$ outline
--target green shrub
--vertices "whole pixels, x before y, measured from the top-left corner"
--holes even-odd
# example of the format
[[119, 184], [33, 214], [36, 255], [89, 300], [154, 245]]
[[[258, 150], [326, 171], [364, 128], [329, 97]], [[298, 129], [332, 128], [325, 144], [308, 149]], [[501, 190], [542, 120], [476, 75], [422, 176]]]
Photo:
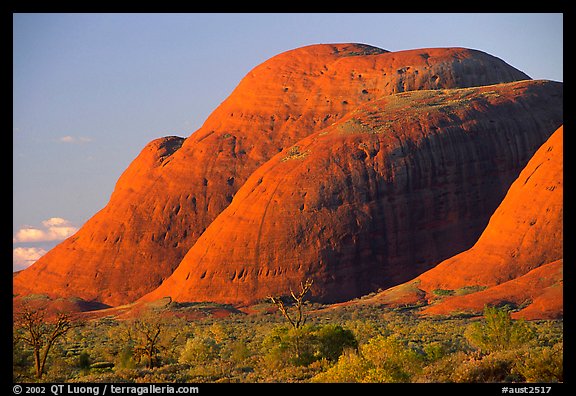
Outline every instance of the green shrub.
[[353, 332], [355, 338], [359, 344], [363, 344], [369, 341], [370, 339], [379, 335], [387, 335], [389, 332], [385, 326], [381, 326], [373, 320], [369, 319], [356, 319], [345, 322], [345, 327], [349, 329]]
[[119, 353], [116, 359], [116, 367], [121, 368], [132, 369], [136, 367], [136, 362], [134, 358], [133, 347], [129, 342]]
[[315, 376], [311, 382], [328, 383], [354, 383], [363, 382], [370, 367], [370, 362], [365, 359], [357, 352], [352, 350], [347, 350], [339, 358], [337, 364], [326, 371]]
[[345, 329], [339, 325], [326, 325], [319, 328], [315, 333], [316, 339], [318, 343], [318, 351], [317, 358], [325, 358], [330, 361], [337, 361], [345, 348], [358, 349], [358, 343], [356, 340], [352, 331]]
[[414, 382], [435, 383], [435, 382], [446, 383], [455, 382], [454, 377], [455, 369], [463, 364], [468, 359], [468, 355], [461, 351], [446, 355], [434, 361], [426, 366], [418, 376], [414, 378]]
[[280, 326], [274, 329], [264, 340], [262, 345], [269, 363], [279, 367], [286, 365], [283, 363], [290, 363], [297, 366], [308, 365], [315, 361], [323, 359], [331, 361], [336, 361], [345, 349], [349, 348], [356, 349], [358, 344], [354, 336], [353, 332], [338, 325], [328, 324], [330, 325], [316, 326], [308, 325], [298, 328], [290, 328], [286, 326]]
[[78, 367], [81, 369], [89, 369], [90, 367], [90, 356], [87, 351], [82, 351], [78, 356]]
[[423, 350], [425, 357], [428, 362], [433, 362], [439, 360], [447, 354], [445, 345], [439, 342], [432, 342], [424, 345]]
[[523, 380], [515, 369], [517, 362], [517, 351], [505, 350], [487, 354], [483, 354], [478, 352], [471, 353], [467, 353], [460, 351], [444, 356], [428, 365], [422, 370], [421, 374], [414, 378], [415, 382], [468, 383], [503, 382], [517, 382]]
[[392, 336], [388, 337], [383, 337], [379, 336], [372, 340], [362, 348], [362, 354], [371, 364], [371, 368], [368, 372], [364, 382], [410, 382], [411, 377], [420, 370], [422, 363], [422, 359], [420, 355], [410, 348], [406, 346], [399, 340]]
[[522, 376], [524, 381], [529, 382], [563, 382], [563, 342], [560, 342], [551, 347], [533, 348], [528, 348], [518, 358], [515, 367], [515, 371]]
[[509, 381], [512, 379], [510, 375], [514, 364], [514, 356], [509, 354], [495, 352], [480, 358], [471, 358], [456, 368], [454, 375], [455, 382], [500, 382]]
[[252, 354], [245, 342], [239, 341], [235, 341], [230, 344], [229, 350], [229, 358], [233, 363], [237, 364], [241, 364], [245, 362]]
[[465, 286], [455, 290], [454, 293], [456, 296], [460, 296], [469, 294], [481, 291], [486, 289], [487, 287], [488, 286], [470, 285], [469, 286]]
[[512, 372], [516, 361], [516, 356], [513, 351], [505, 350], [503, 351], [493, 352], [487, 355], [474, 354], [468, 355], [468, 359], [456, 366], [452, 378], [453, 382], [479, 383], [490, 382], [517, 382], [520, 378]]
[[179, 362], [183, 364], [198, 365], [214, 360], [218, 356], [219, 350], [219, 346], [213, 338], [204, 336], [193, 337], [188, 339], [180, 355]]
[[433, 294], [437, 296], [451, 296], [455, 294], [454, 290], [444, 289], [436, 289], [432, 291]]
[[377, 336], [361, 347], [359, 352], [349, 351], [341, 355], [336, 364], [324, 373], [318, 375], [314, 378], [314, 382], [375, 382], [379, 383], [396, 382], [410, 382], [412, 376], [420, 371], [422, 366], [422, 359], [419, 354], [405, 345], [394, 337]]
[[489, 352], [516, 348], [522, 346], [534, 338], [534, 332], [524, 320], [512, 320], [509, 311], [494, 307], [485, 307], [484, 314], [484, 319], [482, 323], [474, 323], [468, 326], [465, 332], [466, 339], [475, 347], [484, 352]]

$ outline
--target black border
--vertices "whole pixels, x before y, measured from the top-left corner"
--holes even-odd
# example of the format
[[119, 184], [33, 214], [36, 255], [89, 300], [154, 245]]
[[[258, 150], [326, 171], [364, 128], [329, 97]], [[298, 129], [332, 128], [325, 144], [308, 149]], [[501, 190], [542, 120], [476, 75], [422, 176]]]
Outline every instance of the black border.
[[[564, 260], [569, 264], [564, 266], [565, 276], [569, 283], [564, 286], [564, 333], [570, 335], [564, 338], [564, 383], [556, 384], [496, 384], [476, 383], [454, 384], [450, 383], [404, 384], [294, 384], [280, 383], [276, 384], [262, 383], [216, 384], [211, 383], [167, 384], [159, 383], [155, 385], [178, 388], [192, 386], [197, 386], [200, 394], [210, 394], [216, 392], [263, 392], [267, 393], [282, 390], [316, 393], [322, 392], [442, 392], [442, 394], [460, 394], [472, 391], [488, 395], [495, 394], [503, 394], [502, 387], [519, 389], [533, 387], [551, 386], [550, 396], [561, 394], [576, 382], [574, 370], [574, 347], [575, 341], [571, 335], [575, 334], [574, 319], [574, 256], [572, 252], [575, 241], [573, 223], [575, 209], [572, 203], [576, 202], [576, 198], [571, 187], [574, 168], [571, 152], [573, 136], [571, 111], [564, 111], [564, 143], [565, 157], [564, 176], [565, 181], [564, 200], [570, 204], [564, 206], [564, 235], [565, 245]], [[434, 4], [384, 3], [379, 1], [379, 8], [366, 5], [338, 3], [330, 5], [330, 10], [314, 10], [312, 5], [299, 6], [287, 12], [305, 13], [312, 12], [352, 13], [375, 12], [428, 12], [432, 13], [443, 12], [519, 12], [523, 12], [564, 13], [565, 25], [571, 27], [572, 12], [568, 12], [568, 4], [534, 3], [517, 6], [508, 2], [501, 2], [491, 9], [469, 4], [444, 2]], [[137, 7], [126, 4], [83, 3], [43, 2], [36, 4], [32, 2], [10, 3], [10, 11], [3, 12], [2, 25], [5, 44], [12, 35], [7, 30], [13, 26], [12, 14], [36, 12], [40, 13], [101, 12], [158, 12], [162, 13], [177, 12], [208, 12], [221, 13], [223, 4], [198, 5], [193, 3], [182, 3], [162, 4], [163, 10], [159, 11], [158, 3], [146, 2], [139, 2]], [[7, 294], [12, 291], [12, 274], [8, 270], [8, 260], [12, 248], [7, 248], [5, 269], [7, 273], [2, 278], [2, 292]], [[2, 303], [2, 317], [7, 316], [2, 322], [6, 328], [4, 334], [12, 334], [12, 304]], [[50, 389], [54, 383], [28, 384], [12, 382], [2, 390], [12, 386], [11, 394], [17, 394], [14, 387], [20, 385], [24, 392], [30, 386], [45, 388], [45, 394], [51, 394]], [[225, 10], [225, 12], [279, 12], [272, 9], [262, 10], [262, 5], [236, 4], [241, 10]], [[3, 351], [12, 351], [11, 339], [2, 336], [5, 345], [1, 347]], [[97, 387], [101, 396], [106, 384], [85, 383], [80, 385]], [[565, 103], [571, 104], [571, 89], [564, 92]], [[150, 384], [113, 384], [120, 387], [147, 386]], [[564, 84], [571, 88], [570, 77], [564, 76]], [[12, 237], [7, 231], [3, 241], [10, 241]], [[564, 59], [564, 70], [569, 71], [568, 61]], [[3, 382], [11, 381], [7, 375], [2, 375]], [[13, 80], [3, 85], [13, 87]], [[13, 195], [8, 199], [14, 206]], [[8, 155], [2, 158], [8, 163]], [[108, 383], [108, 395], [112, 394]], [[528, 5], [532, 10], [524, 10]], [[564, 37], [569, 36], [564, 29]], [[6, 73], [6, 79], [11, 77]], [[13, 169], [12, 162], [9, 169]]]

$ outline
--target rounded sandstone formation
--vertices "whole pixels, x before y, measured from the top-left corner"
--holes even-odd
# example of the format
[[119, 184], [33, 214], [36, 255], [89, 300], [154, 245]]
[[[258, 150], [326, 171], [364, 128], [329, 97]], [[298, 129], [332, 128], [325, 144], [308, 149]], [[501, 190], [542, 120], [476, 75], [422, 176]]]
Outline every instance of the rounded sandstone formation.
[[[285, 52], [254, 68], [240, 83], [231, 95], [214, 111], [201, 128], [185, 140], [178, 138], [160, 139], [149, 144], [121, 177], [108, 204], [82, 227], [76, 234], [53, 249], [34, 265], [14, 277], [14, 294], [47, 293], [56, 297], [75, 296], [112, 305], [127, 303], [152, 290], [170, 275], [207, 227], [230, 203], [237, 191], [258, 167], [299, 140], [332, 124], [363, 103], [374, 101], [381, 96], [414, 90], [465, 87], [529, 79], [526, 75], [499, 59], [479, 51], [460, 48], [443, 48], [390, 52], [362, 44], [325, 44], [305, 47]], [[509, 156], [519, 155], [510, 151]]]
[[254, 172], [238, 192], [230, 205], [211, 224], [190, 250], [174, 273], [156, 290], [142, 299], [149, 300], [170, 296], [177, 301], [209, 301], [248, 304], [271, 295], [288, 293], [306, 278], [314, 278], [313, 298], [325, 302], [341, 301], [404, 282], [431, 268], [435, 264], [471, 246], [504, 196], [507, 189], [536, 150], [562, 122], [562, 84], [543, 81], [523, 81], [466, 89], [413, 91], [381, 97], [354, 110], [332, 125], [301, 140], [284, 150]]

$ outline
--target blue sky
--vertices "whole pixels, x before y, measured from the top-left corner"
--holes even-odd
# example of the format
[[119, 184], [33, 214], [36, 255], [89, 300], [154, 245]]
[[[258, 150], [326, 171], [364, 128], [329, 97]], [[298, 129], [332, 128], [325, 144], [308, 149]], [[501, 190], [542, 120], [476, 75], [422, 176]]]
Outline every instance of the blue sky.
[[315, 43], [360, 42], [393, 51], [417, 48], [457, 46], [478, 49], [500, 58], [534, 78], [563, 81], [563, 14], [323, 14], [13, 14], [13, 239], [15, 268], [23, 268], [79, 227], [106, 204], [119, 176], [149, 140], [168, 135], [188, 136], [200, 127], [212, 110], [227, 97], [246, 73], [265, 60], [287, 50]]

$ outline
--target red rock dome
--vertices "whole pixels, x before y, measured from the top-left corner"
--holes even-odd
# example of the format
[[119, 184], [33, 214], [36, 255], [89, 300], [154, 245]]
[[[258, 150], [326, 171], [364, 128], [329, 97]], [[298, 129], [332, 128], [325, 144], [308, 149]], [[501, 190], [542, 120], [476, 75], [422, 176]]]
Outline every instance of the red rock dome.
[[[254, 68], [223, 103], [212, 113], [200, 129], [187, 138], [170, 137], [158, 139], [147, 145], [119, 179], [108, 204], [88, 221], [76, 234], [60, 244], [30, 267], [14, 277], [14, 294], [45, 293], [59, 297], [73, 296], [114, 305], [130, 302], [153, 290], [169, 277], [192, 246], [213, 221], [227, 206], [252, 173], [274, 156], [304, 138], [320, 131], [341, 119], [363, 103], [373, 102], [385, 95], [416, 90], [456, 88], [524, 80], [529, 77], [499, 59], [479, 51], [460, 48], [443, 48], [390, 52], [362, 44], [322, 44], [295, 49], [276, 56]], [[510, 152], [510, 156], [523, 155]]]
[[[524, 81], [474, 88], [433, 91], [413, 91], [382, 97], [358, 108], [329, 127], [305, 138], [278, 154], [254, 172], [237, 193], [232, 202], [212, 223], [189, 251], [171, 277], [143, 300], [149, 300], [169, 296], [178, 301], [212, 301], [249, 304], [272, 294], [286, 292], [308, 277], [314, 278], [313, 297], [324, 302], [341, 301], [404, 282], [470, 246], [480, 233], [512, 182], [538, 148], [558, 126], [562, 118], [562, 84], [542, 81]], [[543, 121], [534, 124], [534, 117]]]

